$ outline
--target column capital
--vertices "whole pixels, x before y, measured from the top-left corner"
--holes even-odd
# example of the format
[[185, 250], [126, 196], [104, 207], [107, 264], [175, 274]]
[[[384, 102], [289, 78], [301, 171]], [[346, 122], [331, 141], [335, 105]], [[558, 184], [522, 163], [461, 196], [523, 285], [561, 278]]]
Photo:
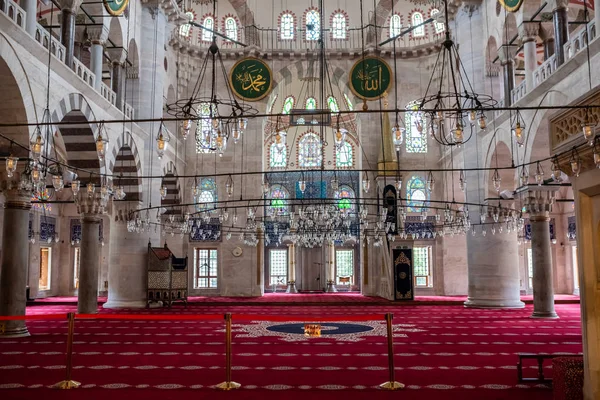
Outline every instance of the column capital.
[[125, 61], [127, 57], [127, 53], [125, 49], [122, 47], [117, 47], [113, 48], [107, 49], [107, 53], [112, 63], [122, 65]]
[[114, 222], [126, 222], [135, 219], [134, 215], [137, 210], [142, 204], [142, 202], [137, 202], [116, 201], [116, 203], [113, 199], [112, 208], [112, 213], [114, 217]]
[[32, 192], [28, 184], [17, 180], [5, 180], [1, 182], [1, 190], [5, 197], [4, 208], [29, 210], [31, 207], [31, 200]]
[[544, 42], [546, 42], [549, 40], [554, 40], [555, 34], [554, 26], [552, 22], [548, 22], [544, 22], [540, 23], [540, 30], [539, 35]]
[[498, 50], [498, 56], [502, 65], [505, 65], [511, 62], [513, 62], [516, 55], [517, 46], [515, 45], [501, 45]]
[[535, 41], [539, 33], [540, 29], [540, 24], [537, 22], [522, 22], [518, 29], [519, 39], [524, 43], [528, 42]]
[[66, 10], [70, 11], [75, 14], [78, 12], [83, 0], [59, 0], [58, 2], [60, 6], [61, 10], [61, 11]]
[[556, 194], [560, 188], [559, 186], [549, 185], [544, 185], [540, 186], [536, 185], [528, 185], [517, 189], [517, 193], [521, 199], [523, 207], [525, 208], [526, 212], [530, 214], [530, 220], [537, 220], [549, 218], [549, 214], [552, 210], [552, 206], [555, 202]]
[[75, 199], [78, 213], [81, 214], [83, 220], [87, 220], [87, 222], [93, 222], [97, 220], [99, 222], [102, 215], [106, 213], [106, 209], [108, 204], [108, 200], [103, 200], [100, 193], [96, 193], [89, 195], [86, 190], [81, 190]]
[[104, 45], [108, 37], [109, 30], [107, 26], [104, 25], [100, 26], [90, 26], [86, 27], [86, 33], [87, 37], [91, 42], [93, 44], [99, 44]]
[[568, 9], [569, 1], [570, 0], [551, 0], [549, 5], [551, 6], [553, 12], [559, 9]]

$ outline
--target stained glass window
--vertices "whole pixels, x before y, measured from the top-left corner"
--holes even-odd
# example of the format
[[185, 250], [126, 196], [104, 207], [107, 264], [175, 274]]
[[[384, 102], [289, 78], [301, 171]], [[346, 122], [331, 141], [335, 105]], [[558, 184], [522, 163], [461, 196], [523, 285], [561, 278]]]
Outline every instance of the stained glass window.
[[305, 108], [308, 110], [315, 110], [316, 108], [316, 100], [314, 97], [310, 97], [306, 99]]
[[285, 168], [287, 164], [287, 146], [279, 147], [276, 143], [272, 143], [270, 147], [270, 168]]
[[390, 38], [397, 36], [401, 33], [401, 19], [400, 15], [396, 14], [394, 14], [390, 19], [389, 34]]
[[415, 286], [420, 287], [432, 287], [431, 272], [431, 246], [414, 246], [413, 249], [413, 258], [414, 272]]
[[413, 176], [407, 183], [407, 188], [408, 212], [421, 212], [424, 205], [425, 206], [428, 199], [427, 194], [426, 188], [424, 180], [417, 176]]
[[294, 40], [294, 16], [290, 13], [286, 13], [281, 16], [280, 23], [280, 40]]
[[[45, 189], [41, 192], [37, 191], [33, 193], [31, 200], [34, 201], [45, 201], [49, 200], [50, 196], [48, 189]], [[50, 212], [52, 211], [52, 205], [49, 203], [34, 203], [33, 202], [32, 207], [34, 210]]]
[[351, 100], [347, 94], [345, 93], [344, 92], [344, 97], [349, 110], [353, 110], [353, 104]]
[[341, 185], [338, 190], [334, 194], [334, 198], [337, 199], [338, 208], [341, 210], [351, 211], [355, 209], [354, 205], [355, 193], [353, 189], [349, 186], [345, 185]]
[[425, 34], [425, 29], [424, 25], [420, 25], [423, 23], [423, 15], [419, 12], [414, 12], [412, 16], [412, 27], [416, 27], [412, 32], [414, 37], [423, 37]]
[[[439, 34], [440, 33], [444, 32], [445, 28], [445, 26], [443, 22], [440, 22], [434, 21], [435, 32]], [[435, 18], [436, 15], [439, 14], [439, 10], [434, 8], [434, 9], [431, 10], [430, 15], [431, 18]]]
[[353, 163], [352, 145], [345, 141], [342, 146], [335, 148], [336, 154], [336, 167], [340, 168], [347, 167], [352, 167]]
[[[189, 37], [192, 25], [188, 23], [189, 24], [184, 24], [180, 26], [179, 32], [180, 36], [184, 38], [188, 38]], [[190, 11], [189, 11], [185, 13], [190, 19], [190, 21], [194, 22], [194, 14]]]
[[300, 139], [298, 149], [298, 163], [300, 167], [320, 167], [322, 162], [322, 146], [320, 138], [314, 133], [311, 132], [307, 133]]
[[213, 38], [214, 23], [214, 19], [212, 16], [208, 16], [206, 17], [205, 17], [202, 23], [203, 27], [207, 29], [202, 29], [202, 40], [204, 41], [211, 42]]
[[346, 27], [346, 16], [342, 13], [336, 13], [332, 19], [332, 35], [333, 39], [346, 39], [347, 32]]
[[282, 112], [284, 114], [289, 114], [294, 105], [294, 97], [292, 96], [289, 96], [284, 100]]
[[287, 281], [288, 263], [287, 250], [273, 249], [269, 251], [269, 277], [270, 275], [269, 282], [270, 286], [282, 285], [286, 285]]
[[228, 17], [225, 21], [225, 35], [229, 38], [235, 40], [239, 39], [238, 38], [238, 31], [237, 24], [236, 20], [232, 17]]
[[527, 248], [527, 258], [528, 276], [528, 280], [529, 288], [533, 288], [532, 284], [533, 282], [533, 265], [532, 254], [532, 250], [531, 248]]
[[197, 153], [209, 153], [213, 152], [214, 147], [212, 143], [212, 127], [210, 107], [209, 103], [201, 103], [198, 110], [198, 115], [202, 118], [197, 121], [196, 138], [196, 149]]
[[305, 14], [306, 28], [306, 40], [311, 41], [318, 40], [320, 36], [320, 18], [319, 13], [315, 10], [310, 10]]
[[426, 122], [422, 112], [418, 111], [418, 102], [412, 102], [407, 105], [405, 115], [406, 137], [406, 150], [410, 153], [427, 153], [427, 141], [426, 128], [425, 124]]
[[280, 185], [272, 185], [268, 196], [268, 200], [270, 200], [270, 204], [268, 211], [269, 215], [287, 215], [289, 210], [288, 201], [289, 197], [289, 193], [286, 188]]
[[[353, 273], [354, 269], [353, 250], [336, 250], [335, 256], [336, 278], [336, 284], [349, 285], [353, 285]], [[341, 281], [340, 278], [344, 278]]]
[[196, 248], [194, 252], [194, 289], [205, 289], [210, 288], [214, 289], [217, 288], [218, 274], [218, 260], [217, 258], [218, 254], [217, 249], [206, 249]]
[[217, 192], [217, 188], [216, 183], [214, 178], [201, 178], [199, 185], [199, 192], [198, 196], [196, 200], [196, 211], [204, 211], [214, 209], [216, 208], [218, 199]]
[[336, 99], [332, 96], [330, 96], [327, 101], [328, 102], [328, 106], [332, 113], [338, 113], [339, 111], [339, 107]]

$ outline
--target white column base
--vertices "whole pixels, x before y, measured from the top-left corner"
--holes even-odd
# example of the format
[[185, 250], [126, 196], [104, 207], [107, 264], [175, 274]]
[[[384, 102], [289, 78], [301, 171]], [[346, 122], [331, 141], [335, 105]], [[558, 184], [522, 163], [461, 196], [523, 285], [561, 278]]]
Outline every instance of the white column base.
[[503, 308], [520, 309], [525, 307], [525, 303], [519, 300], [507, 300], [501, 299], [497, 300], [487, 299], [475, 299], [467, 298], [469, 299], [463, 303], [466, 308]]
[[130, 301], [109, 300], [105, 303], [104, 303], [102, 307], [107, 309], [130, 308], [144, 308], [147, 306], [147, 302], [142, 300]]

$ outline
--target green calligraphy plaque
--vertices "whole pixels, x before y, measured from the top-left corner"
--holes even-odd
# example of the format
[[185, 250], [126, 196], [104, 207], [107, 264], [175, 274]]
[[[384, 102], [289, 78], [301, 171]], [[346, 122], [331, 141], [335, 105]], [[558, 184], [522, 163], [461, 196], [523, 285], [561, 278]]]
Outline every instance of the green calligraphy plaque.
[[257, 101], [262, 99], [269, 94], [272, 86], [272, 74], [268, 65], [260, 59], [249, 57], [238, 61], [231, 69], [229, 78], [231, 87], [236, 96], [246, 101]]
[[349, 85], [353, 93], [357, 96], [365, 100], [375, 100], [381, 98], [389, 88], [391, 83], [392, 73], [388, 64], [381, 58], [370, 56], [357, 61], [351, 69], [349, 77]]
[[128, 4], [129, 0], [103, 0], [103, 2], [104, 6], [108, 13], [109, 13], [114, 16], [120, 16], [125, 10]]
[[506, 10], [510, 12], [514, 12], [518, 11], [523, 2], [523, 0], [499, 0]]

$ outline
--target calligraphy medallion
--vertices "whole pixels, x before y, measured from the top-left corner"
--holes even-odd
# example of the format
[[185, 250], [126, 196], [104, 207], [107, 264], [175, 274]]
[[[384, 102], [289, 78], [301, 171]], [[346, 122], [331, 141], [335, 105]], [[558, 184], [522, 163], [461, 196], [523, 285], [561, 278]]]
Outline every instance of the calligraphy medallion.
[[124, 12], [127, 7], [129, 0], [103, 0], [103, 2], [104, 6], [108, 13], [114, 16], [120, 16]]
[[523, 0], [499, 0], [506, 10], [510, 12], [514, 12], [518, 11], [523, 2]]
[[269, 94], [272, 86], [272, 74], [268, 65], [260, 59], [249, 57], [238, 61], [231, 69], [229, 77], [231, 87], [236, 96], [247, 101], [257, 101], [262, 99]]
[[392, 73], [389, 65], [382, 59], [378, 57], [370, 56], [359, 60], [355, 63], [350, 72], [349, 79], [349, 86], [354, 94], [364, 100], [376, 100], [383, 96], [389, 88], [391, 83]]

